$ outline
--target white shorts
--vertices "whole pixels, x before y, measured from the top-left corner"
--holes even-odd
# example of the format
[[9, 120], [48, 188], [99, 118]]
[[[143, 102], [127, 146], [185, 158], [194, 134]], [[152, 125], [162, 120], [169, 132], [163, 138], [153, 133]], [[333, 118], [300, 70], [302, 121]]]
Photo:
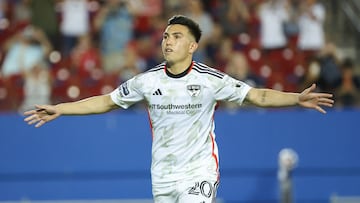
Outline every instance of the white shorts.
[[218, 186], [219, 181], [207, 180], [191, 180], [189, 181], [179, 181], [171, 185], [157, 186], [153, 186], [153, 194], [155, 203], [215, 203], [216, 198], [216, 194]]

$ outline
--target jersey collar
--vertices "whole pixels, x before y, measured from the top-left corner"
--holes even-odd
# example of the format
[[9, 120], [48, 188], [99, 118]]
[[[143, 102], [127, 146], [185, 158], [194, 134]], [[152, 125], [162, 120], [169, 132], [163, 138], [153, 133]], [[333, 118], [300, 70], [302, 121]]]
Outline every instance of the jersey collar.
[[176, 74], [172, 74], [172, 73], [168, 71], [167, 67], [166, 66], [168, 65], [165, 65], [165, 71], [167, 75], [168, 76], [172, 78], [179, 78], [183, 77], [188, 74], [191, 70], [193, 66], [193, 63], [195, 62], [192, 61], [188, 68], [184, 71], [182, 73]]

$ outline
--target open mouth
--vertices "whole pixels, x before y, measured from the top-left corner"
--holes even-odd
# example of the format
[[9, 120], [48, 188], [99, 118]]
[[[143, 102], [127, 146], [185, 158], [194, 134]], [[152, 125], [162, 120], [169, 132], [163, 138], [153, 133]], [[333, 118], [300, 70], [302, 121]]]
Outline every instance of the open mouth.
[[170, 53], [174, 51], [173, 50], [169, 48], [166, 48], [165, 51], [166, 53]]

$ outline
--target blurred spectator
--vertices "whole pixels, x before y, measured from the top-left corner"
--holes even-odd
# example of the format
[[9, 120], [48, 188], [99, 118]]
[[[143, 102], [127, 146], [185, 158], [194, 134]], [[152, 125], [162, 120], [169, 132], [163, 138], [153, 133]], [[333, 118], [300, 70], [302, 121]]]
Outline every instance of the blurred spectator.
[[134, 22], [134, 16], [136, 12], [136, 8], [133, 7], [132, 1], [120, 0], [107, 0], [101, 8], [98, 13], [95, 17], [94, 22], [94, 26], [95, 30], [99, 32], [99, 42], [102, 55], [103, 64], [105, 72], [118, 72], [123, 65], [124, 57], [124, 50], [128, 44], [133, 38], [134, 32], [133, 28]]
[[51, 0], [28, 0], [32, 3], [30, 3], [31, 7], [31, 24], [39, 28], [44, 32], [54, 48], [58, 50], [60, 46], [59, 40], [58, 29], [58, 21], [55, 6], [55, 2], [57, 1]]
[[135, 44], [131, 44], [125, 49], [124, 54], [124, 63], [121, 69], [120, 68], [119, 77], [120, 81], [125, 81], [142, 72], [146, 70], [146, 61], [139, 56], [136, 49], [136, 45]]
[[1, 49], [5, 40], [9, 33], [9, 27], [11, 26], [11, 22], [9, 19], [10, 15], [9, 14], [9, 6], [10, 8], [8, 1], [4, 0], [0, 0], [0, 45], [1, 43], [0, 52], [0, 63], [3, 59], [3, 50]]
[[78, 38], [79, 37], [86, 34], [90, 32], [90, 12], [87, 0], [64, 0], [61, 4], [61, 15], [62, 19], [60, 25], [60, 30], [62, 37], [62, 52], [65, 57], [69, 56], [70, 51], [75, 45]]
[[216, 59], [216, 63], [219, 70], [224, 72], [225, 67], [229, 61], [232, 53], [234, 49], [234, 45], [232, 39], [228, 38], [222, 38], [219, 42], [219, 46], [216, 52], [216, 56], [215, 54]]
[[323, 48], [318, 54], [311, 57], [308, 61], [308, 65], [307, 70], [302, 81], [299, 85], [299, 89], [303, 88], [317, 82], [317, 88], [319, 88], [323, 91], [331, 92], [337, 88], [338, 88], [341, 82], [341, 74], [340, 65], [341, 63], [337, 51], [336, 46], [332, 43], [327, 43]]
[[287, 2], [289, 17], [288, 21], [284, 22], [284, 30], [285, 34], [288, 39], [288, 44], [292, 49], [296, 49], [299, 32], [299, 26], [298, 22], [300, 6], [300, 0], [286, 0]]
[[197, 50], [194, 55], [194, 60], [207, 62], [206, 51], [205, 49], [211, 39], [214, 29], [214, 25], [212, 17], [204, 10], [204, 6], [201, 0], [187, 0], [187, 11], [185, 15], [189, 17], [199, 24], [200, 27], [202, 31], [202, 37], [199, 43], [199, 46]]
[[262, 51], [262, 60], [265, 65], [261, 67], [260, 73], [263, 78], [266, 78], [266, 87], [267, 87], [283, 91], [286, 84], [286, 76], [285, 71], [287, 67], [284, 66], [284, 61], [283, 52], [288, 43], [287, 38], [284, 31], [284, 23], [289, 20], [289, 11], [288, 2], [284, 0], [266, 0], [259, 5], [258, 15], [260, 20], [260, 43]]
[[8, 2], [5, 0], [0, 0], [0, 17], [2, 18], [6, 17], [8, 10]]
[[14, 24], [16, 26], [30, 23], [32, 15], [31, 8], [31, 0], [20, 0], [14, 5], [13, 12], [12, 21]]
[[260, 38], [261, 45], [264, 50], [271, 50], [275, 49], [284, 48], [287, 44], [287, 39], [284, 32], [283, 26], [285, 21], [289, 20], [289, 16], [287, 2], [283, 0], [265, 0], [260, 6], [258, 11], [258, 15], [260, 19], [261, 27]]
[[[299, 91], [305, 87], [308, 87], [312, 85], [313, 84], [317, 84], [319, 80], [320, 76], [321, 66], [319, 61], [317, 57], [313, 56], [315, 57], [310, 58], [307, 65], [306, 71], [302, 78], [299, 81], [298, 87], [298, 91]], [[319, 88], [318, 85], [317, 88]]]
[[224, 70], [227, 74], [235, 78], [236, 79], [243, 81], [250, 85], [254, 87], [261, 87], [264, 85], [262, 79], [251, 72], [247, 59], [243, 53], [236, 51], [234, 51], [229, 58], [229, 61]]
[[163, 3], [161, 0], [131, 0], [134, 7], [136, 7], [138, 11], [137, 11], [140, 16], [140, 14], [143, 16], [152, 17], [160, 15], [162, 11], [162, 7]]
[[12, 38], [7, 41], [5, 47], [4, 47], [7, 53], [3, 63], [2, 69], [2, 73], [4, 77], [8, 77], [17, 74], [21, 74], [25, 71], [27, 71], [34, 67], [37, 63], [43, 59], [52, 49], [51, 43], [48, 40], [46, 36], [41, 29], [37, 28], [33, 26], [27, 26], [24, 30], [19, 32]]
[[[228, 63], [226, 65], [224, 71], [226, 73], [230, 76], [235, 78], [236, 79], [243, 81], [250, 85], [254, 87], [259, 87], [263, 86], [263, 83], [261, 79], [252, 73], [248, 63], [247, 59], [243, 53], [236, 51], [232, 51], [230, 54]], [[237, 107], [235, 104], [227, 102], [223, 102], [223, 105], [227, 108], [232, 109], [236, 109]]]
[[168, 1], [164, 1], [164, 5], [163, 14], [165, 19], [167, 19], [172, 16], [175, 15], [177, 15], [185, 12], [183, 11], [186, 10], [187, 1], [171, 0], [166, 0]]
[[138, 37], [142, 37], [151, 33], [153, 28], [152, 20], [153, 18], [161, 15], [162, 11], [163, 1], [161, 0], [131, 0], [131, 2], [136, 9], [136, 13], [137, 13], [134, 23], [134, 34], [136, 38]]
[[71, 83], [79, 85], [81, 89], [79, 96], [82, 98], [93, 96], [100, 93], [100, 89], [105, 75], [103, 70], [100, 51], [94, 44], [91, 34], [86, 34], [79, 37], [75, 46], [70, 53], [70, 61], [71, 71], [73, 75], [70, 79]]
[[96, 46], [94, 46], [92, 38], [90, 34], [85, 34], [79, 37], [78, 36], [77, 42], [75, 46], [71, 51], [71, 56], [70, 54], [72, 68], [73, 67], [74, 67], [76, 74], [80, 77], [85, 79], [89, 77], [94, 77], [94, 75], [98, 74], [103, 71], [102, 70], [101, 55], [98, 50]]
[[166, 19], [161, 16], [155, 16], [151, 18], [150, 23], [152, 28], [150, 33], [149, 34], [140, 36], [140, 37], [136, 39], [137, 43], [136, 44], [137, 54], [145, 60], [148, 68], [151, 68], [160, 63], [163, 62], [163, 54], [161, 48], [162, 47], [157, 45], [161, 44], [161, 42], [163, 38], [163, 32], [166, 27], [167, 23]]
[[323, 28], [326, 15], [325, 9], [321, 3], [316, 0], [305, 0], [301, 1], [300, 14], [298, 22], [299, 26], [299, 31], [298, 46], [301, 51], [305, 54], [305, 61], [312, 55], [322, 49], [324, 45], [325, 41], [324, 28]]
[[151, 68], [158, 64], [160, 61], [160, 64], [163, 60], [163, 58], [162, 57], [158, 58], [156, 50], [158, 49], [157, 43], [156, 45], [157, 40], [155, 36], [148, 35], [144, 35], [136, 39], [136, 50], [135, 50], [137, 55], [143, 60], [146, 65], [146, 67]]
[[[215, 22], [213, 32], [211, 39], [207, 45], [206, 50], [206, 54], [208, 58], [209, 61], [206, 63], [214, 67], [222, 66], [224, 64], [222, 64], [218, 61], [217, 56], [223, 40], [225, 38], [223, 34], [223, 30], [221, 25]], [[231, 47], [230, 47], [231, 49], [233, 48]], [[231, 39], [230, 42], [231, 44]]]
[[318, 56], [318, 58], [320, 65], [321, 69], [320, 70], [320, 75], [318, 83], [319, 87], [324, 91], [326, 91], [330, 92], [334, 90], [338, 87], [339, 87], [341, 80], [341, 72], [340, 68], [341, 64], [338, 54], [338, 51], [336, 45], [332, 43], [327, 43], [320, 52]]
[[[5, 48], [6, 52], [7, 52], [2, 67], [2, 74], [5, 79], [7, 87], [8, 89], [16, 88], [20, 85], [18, 80], [20, 79], [24, 81], [25, 85], [24, 91], [25, 99], [23, 106], [24, 108], [33, 103], [34, 99], [34, 91], [42, 95], [36, 94], [37, 99], [41, 99], [42, 102], [48, 100], [49, 92], [47, 89], [49, 85], [47, 77], [48, 73], [46, 67], [43, 62], [52, 49], [51, 44], [42, 30], [32, 26], [28, 26], [28, 27], [7, 41]], [[9, 91], [12, 98], [20, 99], [19, 92], [15, 91]]]
[[244, 0], [227, 0], [223, 1], [219, 1], [218, 4], [219, 4], [216, 8], [215, 14], [218, 21], [223, 29], [224, 35], [232, 38], [236, 38], [240, 34], [247, 31], [247, 25], [250, 19], [250, 16], [248, 8]]
[[343, 62], [341, 66], [342, 70], [342, 74], [340, 87], [337, 90], [335, 95], [336, 97], [337, 105], [340, 106], [344, 107], [359, 106], [360, 104], [360, 96], [359, 92], [360, 88], [360, 77], [354, 73], [354, 68], [355, 68], [353, 60], [349, 58], [346, 58]]
[[34, 105], [39, 104], [50, 104], [51, 92], [51, 80], [49, 68], [48, 64], [42, 60], [37, 63], [29, 70], [24, 72], [24, 99], [21, 106], [19, 110], [22, 112], [30, 109], [34, 108]]
[[0, 31], [6, 29], [8, 27], [9, 23], [10, 23], [8, 18], [9, 16], [8, 17], [9, 9], [9, 5], [7, 0], [0, 0]]

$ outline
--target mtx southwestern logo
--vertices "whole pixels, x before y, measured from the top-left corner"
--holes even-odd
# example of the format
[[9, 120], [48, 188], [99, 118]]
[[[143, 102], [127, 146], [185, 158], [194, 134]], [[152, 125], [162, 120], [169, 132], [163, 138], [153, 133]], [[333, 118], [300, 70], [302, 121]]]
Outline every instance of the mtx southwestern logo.
[[150, 104], [148, 107], [150, 111], [156, 110], [165, 111], [166, 111], [167, 114], [191, 114], [191, 115], [196, 113], [199, 112], [202, 107], [202, 104]]

